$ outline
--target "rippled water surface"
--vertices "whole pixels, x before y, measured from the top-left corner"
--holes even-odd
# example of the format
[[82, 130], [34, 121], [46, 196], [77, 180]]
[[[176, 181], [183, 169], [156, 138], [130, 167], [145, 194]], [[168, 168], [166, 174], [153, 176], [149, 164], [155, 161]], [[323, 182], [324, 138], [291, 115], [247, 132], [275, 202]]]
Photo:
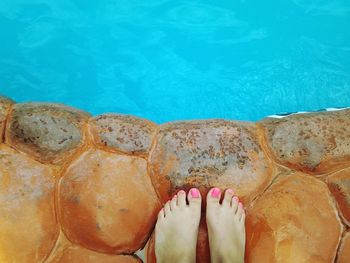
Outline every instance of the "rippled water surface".
[[48, 101], [61, 102], [87, 110], [94, 114], [105, 112], [115, 112], [128, 113], [148, 118], [159, 123], [179, 119], [224, 118], [247, 120], [257, 120], [268, 114], [334, 107], [350, 106], [350, 0], [276, 0], [272, 1], [252, 0], [188, 1], [167, 0], [1, 0], [0, 5], [0, 93], [19, 101]]

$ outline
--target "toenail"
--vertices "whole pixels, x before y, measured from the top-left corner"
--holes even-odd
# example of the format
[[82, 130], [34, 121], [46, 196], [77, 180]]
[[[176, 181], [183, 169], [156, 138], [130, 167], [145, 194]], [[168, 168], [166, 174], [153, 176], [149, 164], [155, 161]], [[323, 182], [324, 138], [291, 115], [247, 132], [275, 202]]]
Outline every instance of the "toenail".
[[237, 202], [239, 202], [239, 198], [236, 196], [232, 198]]
[[211, 193], [212, 197], [219, 197], [221, 192], [219, 188], [214, 188]]
[[232, 194], [233, 194], [233, 190], [231, 189], [227, 189], [227, 193]]
[[180, 194], [185, 194], [185, 191], [184, 190], [180, 190], [179, 193]]
[[191, 196], [194, 198], [199, 198], [200, 194], [198, 190], [199, 189], [194, 188], [193, 187], [190, 191]]
[[242, 210], [243, 209], [243, 205], [240, 201], [239, 206]]

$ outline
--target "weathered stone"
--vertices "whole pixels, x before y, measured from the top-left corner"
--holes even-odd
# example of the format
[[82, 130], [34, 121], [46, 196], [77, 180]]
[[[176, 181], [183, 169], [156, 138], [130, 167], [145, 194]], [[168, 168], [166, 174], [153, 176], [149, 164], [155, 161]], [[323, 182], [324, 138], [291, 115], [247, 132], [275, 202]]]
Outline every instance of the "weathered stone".
[[90, 131], [93, 136], [96, 145], [100, 147], [105, 147], [112, 150], [115, 150], [130, 154], [137, 154], [146, 155], [151, 146], [154, 135], [157, 130], [157, 125], [154, 123], [147, 120], [129, 115], [113, 114], [104, 114], [91, 119], [89, 123], [90, 125]]
[[276, 181], [248, 210], [246, 222], [247, 238], [246, 262], [273, 263], [281, 262], [288, 263], [326, 263], [333, 262], [336, 255], [336, 250], [340, 241], [343, 228], [326, 184], [308, 175], [294, 174]]
[[321, 174], [329, 172], [340, 168], [349, 166], [350, 156], [350, 110], [315, 113], [297, 114], [280, 119], [266, 118], [258, 124], [265, 130], [267, 143], [271, 151], [279, 163], [308, 173]]
[[160, 204], [147, 173], [147, 162], [141, 158], [123, 155], [92, 149], [84, 153], [69, 167], [66, 173], [62, 178], [60, 186], [60, 211], [64, 232], [70, 240], [92, 250], [111, 253], [131, 253], [139, 249], [145, 244], [156, 219]]
[[350, 232], [347, 232], [344, 236], [342, 240], [341, 246], [340, 246], [337, 258], [337, 263], [349, 263], [350, 261]]
[[30, 155], [41, 162], [52, 163], [59, 163], [73, 155], [77, 149], [83, 144], [84, 136], [83, 130], [89, 116], [88, 114], [59, 104], [33, 103], [15, 104], [9, 117], [8, 124], [5, 134], [6, 142], [13, 147]]
[[19, 262], [34, 263], [43, 262], [50, 252], [55, 243], [59, 230], [56, 220], [54, 204], [54, 177], [51, 169], [27, 157], [4, 145], [0, 145], [0, 251], [0, 262]]
[[149, 161], [152, 181], [155, 188], [164, 203], [181, 188], [187, 190], [192, 187], [199, 187], [204, 197], [211, 186], [215, 186], [223, 188], [234, 188], [236, 193], [244, 202], [248, 202], [268, 186], [272, 178], [272, 169], [259, 144], [254, 123], [250, 123], [216, 120], [209, 120], [205, 121], [198, 121], [178, 122], [161, 125], [155, 147], [151, 152]]
[[3, 141], [5, 125], [8, 112], [11, 106], [14, 102], [8, 98], [1, 96], [0, 97], [0, 143], [4, 142]]
[[[128, 115], [108, 114], [91, 118], [89, 114], [58, 104], [33, 103], [15, 104], [10, 100], [0, 97], [0, 142], [5, 141], [10, 147], [0, 144], [0, 262], [52, 262], [56, 263], [95, 262], [114, 262], [123, 263], [142, 262], [136, 256], [120, 254], [130, 254], [143, 247], [153, 229], [160, 206], [156, 191], [163, 202], [167, 201], [177, 190], [199, 187], [204, 197], [210, 187], [233, 188], [247, 208], [247, 244], [246, 262], [261, 263], [318, 263], [333, 262], [338, 249], [336, 263], [348, 263], [350, 256], [350, 233], [344, 233], [338, 213], [350, 228], [350, 129], [349, 110], [333, 112], [294, 115], [281, 119], [266, 119], [256, 124], [252, 123], [218, 120], [207, 120], [169, 123], [159, 126], [146, 120]], [[204, 210], [198, 236], [197, 262], [205, 263], [210, 261]], [[147, 252], [149, 262], [155, 262], [154, 243], [150, 240]], [[304, 175], [293, 170], [299, 170], [316, 176]], [[64, 176], [55, 184], [62, 172]], [[55, 217], [60, 219], [61, 229]]]
[[336, 200], [340, 211], [340, 213], [345, 223], [350, 227], [350, 169], [347, 169], [333, 174], [327, 178], [327, 183], [329, 188]]
[[104, 254], [96, 252], [74, 245], [64, 250], [62, 254], [57, 255], [50, 263], [74, 263], [78, 262], [87, 263], [143, 263], [137, 256], [133, 255], [116, 255]]

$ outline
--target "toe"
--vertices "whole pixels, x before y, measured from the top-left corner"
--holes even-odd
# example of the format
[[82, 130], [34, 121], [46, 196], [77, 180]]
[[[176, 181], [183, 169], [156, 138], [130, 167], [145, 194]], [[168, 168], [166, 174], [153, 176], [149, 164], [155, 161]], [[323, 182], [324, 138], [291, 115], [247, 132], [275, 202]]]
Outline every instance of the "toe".
[[236, 215], [239, 220], [241, 220], [244, 210], [243, 205], [241, 202], [239, 202], [237, 210]]
[[231, 201], [231, 205], [234, 213], [236, 213], [239, 203], [239, 200], [237, 196], [234, 196]]
[[158, 216], [158, 221], [162, 221], [163, 220], [165, 215], [164, 210], [164, 208], [163, 208], [159, 211]]
[[186, 192], [184, 190], [180, 190], [177, 195], [178, 196], [177, 201], [178, 206], [181, 207], [185, 207], [186, 205]]
[[233, 190], [231, 189], [227, 189], [225, 192], [223, 200], [222, 205], [226, 207], [230, 207], [231, 205], [231, 200], [233, 196]]
[[242, 215], [240, 220], [244, 225], [245, 221], [246, 213], [244, 209], [243, 210]]
[[189, 206], [192, 208], [201, 208], [201, 195], [198, 189], [196, 188], [191, 188], [189, 192], [187, 197], [189, 202]]
[[210, 189], [210, 190], [207, 195], [207, 203], [208, 205], [215, 204], [219, 204], [221, 196], [221, 190], [218, 188], [214, 188]]
[[177, 207], [177, 199], [178, 199], [177, 195], [174, 195], [171, 201], [170, 202], [170, 208], [172, 211], [176, 209]]
[[170, 205], [170, 201], [168, 201], [164, 206], [165, 216], [166, 218], [169, 214], [170, 215], [171, 210]]

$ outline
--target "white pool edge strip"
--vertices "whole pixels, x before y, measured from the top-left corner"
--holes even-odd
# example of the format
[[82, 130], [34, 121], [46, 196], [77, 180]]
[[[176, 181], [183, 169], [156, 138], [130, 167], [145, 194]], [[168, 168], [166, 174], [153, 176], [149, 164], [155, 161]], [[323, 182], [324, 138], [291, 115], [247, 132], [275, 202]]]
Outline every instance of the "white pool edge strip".
[[338, 111], [342, 110], [349, 109], [350, 107], [344, 107], [340, 108], [328, 108], [312, 111], [304, 111], [288, 113], [283, 113], [271, 115], [267, 116], [267, 118], [283, 118], [292, 115], [307, 113], [314, 113], [328, 111]]

